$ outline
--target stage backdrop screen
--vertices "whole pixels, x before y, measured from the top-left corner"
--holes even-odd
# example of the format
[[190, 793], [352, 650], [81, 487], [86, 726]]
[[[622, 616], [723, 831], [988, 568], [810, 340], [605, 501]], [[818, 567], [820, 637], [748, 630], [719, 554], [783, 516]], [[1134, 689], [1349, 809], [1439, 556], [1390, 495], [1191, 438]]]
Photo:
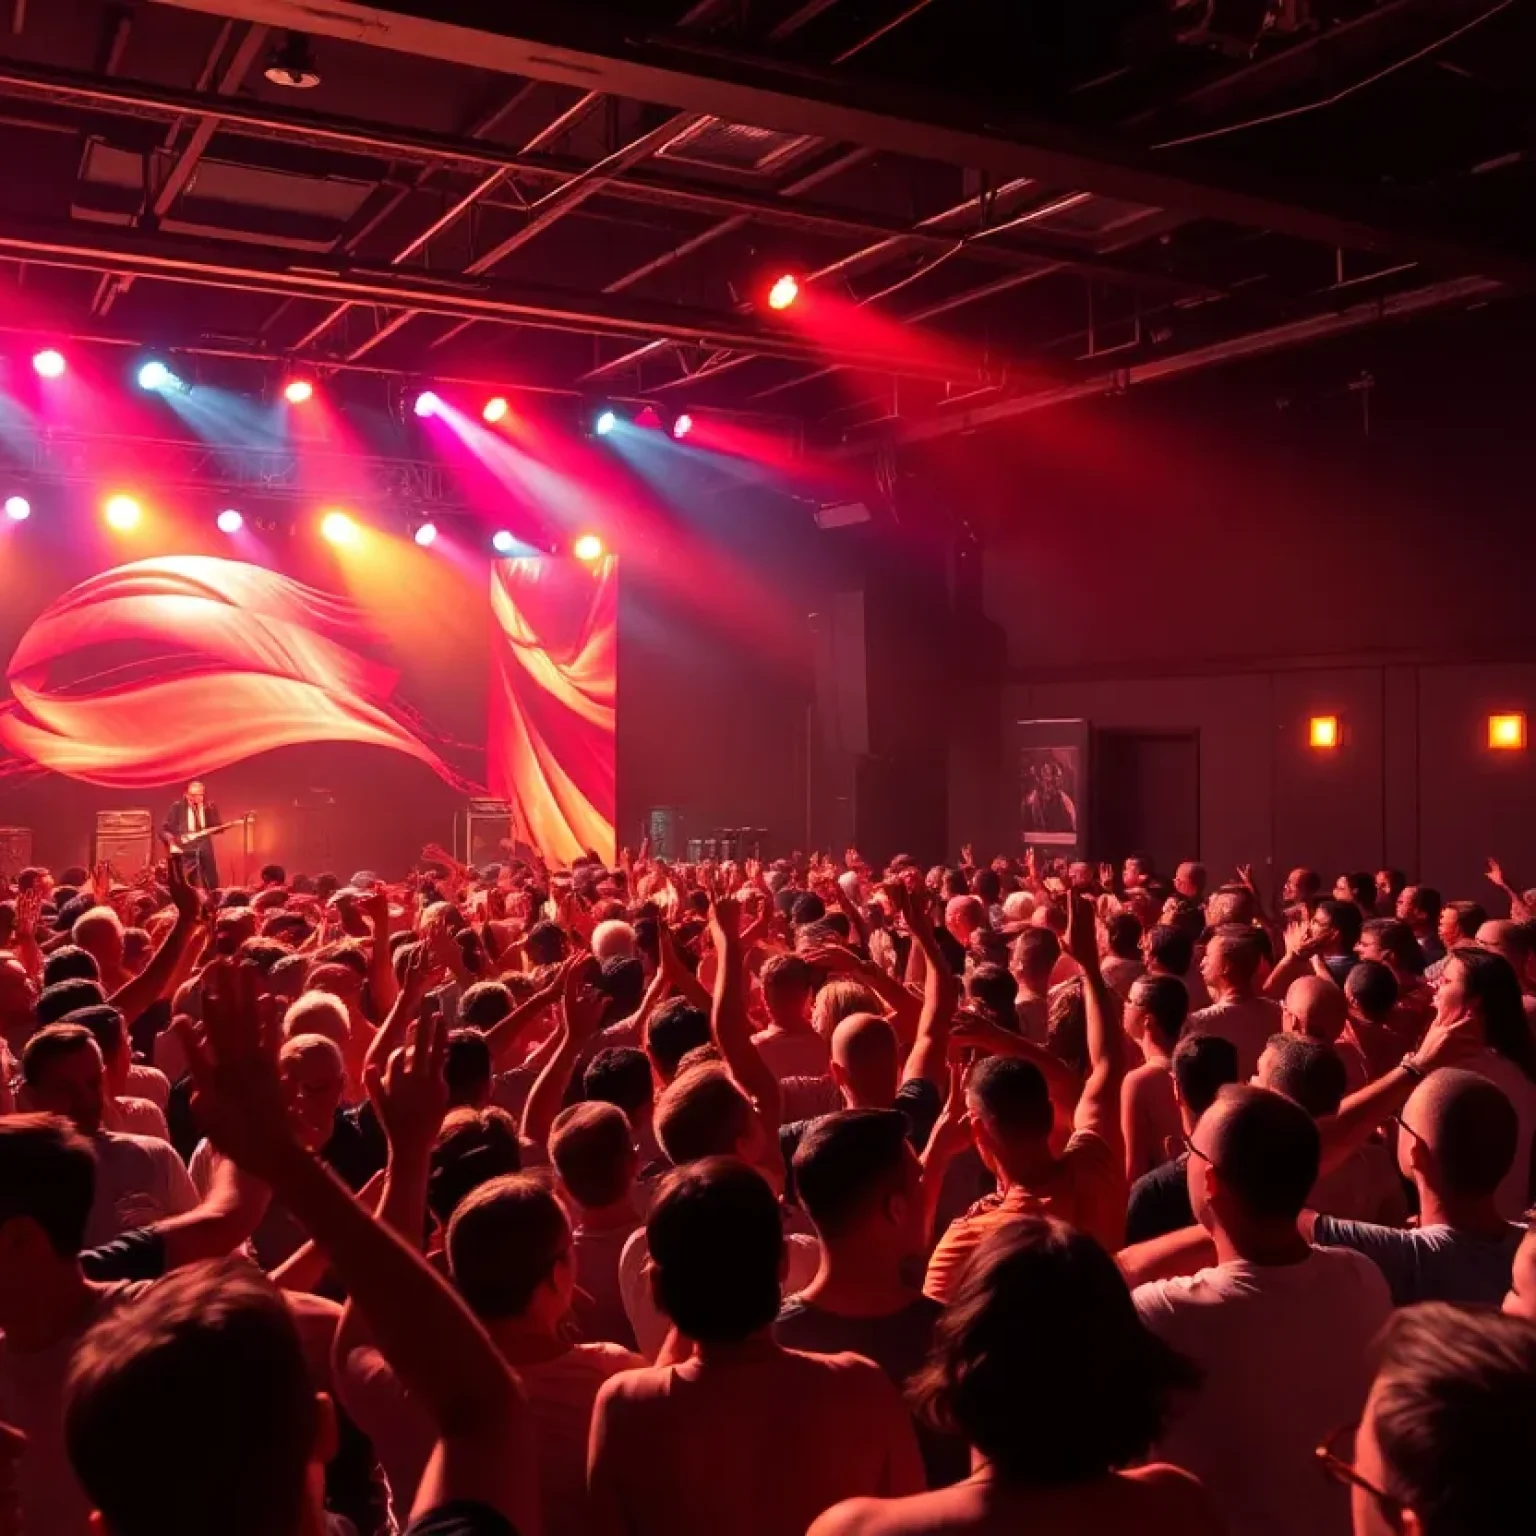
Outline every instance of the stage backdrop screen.
[[[6, 659], [0, 705], [0, 824], [32, 828], [34, 858], [57, 865], [88, 860], [98, 811], [147, 808], [158, 820], [189, 778], [203, 778], [223, 817], [254, 812], [252, 858], [310, 872], [402, 867], [430, 840], [448, 844], [469, 797], [490, 794], [513, 800], [517, 833], [563, 861], [588, 846], [612, 855], [616, 575], [609, 561], [590, 568], [559, 560], [484, 561], [447, 548], [430, 552], [360, 527], [357, 547], [332, 550], [296, 536], [282, 557], [232, 549], [104, 560], [52, 540], [45, 559], [9, 540], [0, 588], [0, 655]], [[238, 833], [220, 848], [224, 880], [247, 878]]]

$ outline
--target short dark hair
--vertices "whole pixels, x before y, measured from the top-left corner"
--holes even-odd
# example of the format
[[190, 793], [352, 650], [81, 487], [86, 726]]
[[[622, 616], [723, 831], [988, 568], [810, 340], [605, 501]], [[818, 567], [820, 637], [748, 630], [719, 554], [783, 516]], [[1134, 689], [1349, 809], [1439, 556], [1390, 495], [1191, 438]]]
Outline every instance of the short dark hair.
[[501, 981], [487, 980], [474, 983], [464, 990], [459, 1001], [458, 1016], [461, 1023], [482, 1030], [488, 1030], [508, 1016], [513, 1010], [514, 1005], [510, 991]]
[[1220, 1088], [1238, 1081], [1239, 1063], [1236, 1046], [1222, 1036], [1200, 1034], [1182, 1037], [1172, 1055], [1172, 1072], [1180, 1099], [1195, 1120], [1199, 1119], [1215, 1100]]
[[237, 951], [237, 959], [255, 964], [263, 975], [267, 975], [278, 962], [288, 957], [293, 951], [288, 945], [267, 934], [246, 939], [240, 945]]
[[124, 1017], [121, 1011], [109, 1004], [95, 1004], [76, 1010], [65, 1016], [61, 1023], [79, 1025], [88, 1029], [96, 1041], [104, 1059], [114, 1058], [122, 1049], [126, 1034]]
[[1415, 974], [1424, 969], [1423, 953], [1408, 924], [1398, 919], [1385, 917], [1371, 919], [1363, 924], [1362, 938], [1368, 934], [1375, 938], [1382, 949], [1391, 956], [1401, 968]]
[[99, 1051], [92, 1032], [83, 1025], [59, 1023], [43, 1027], [26, 1042], [22, 1057], [23, 1080], [30, 1085], [36, 1085], [54, 1064], [77, 1051], [90, 1047]]
[[1269, 1220], [1291, 1220], [1300, 1213], [1317, 1178], [1320, 1159], [1320, 1138], [1314, 1119], [1301, 1106], [1279, 1092], [1243, 1085], [1230, 1085], [1219, 1090], [1217, 1104], [1231, 1109], [1221, 1120], [1219, 1142], [1204, 1149], [1226, 1187], [1252, 1217]]
[[784, 1244], [781, 1214], [774, 1194], [760, 1174], [735, 1158], [709, 1158], [675, 1171], [665, 1179], [651, 1208], [646, 1231], [657, 1296], [665, 1313], [685, 1336], [701, 1343], [738, 1342], [773, 1323], [781, 1303], [780, 1269]]
[[[91, 1503], [101, 1511], [113, 1536], [200, 1536], [213, 1528], [232, 1536], [261, 1536], [298, 1529], [317, 1432], [317, 1411], [313, 1386], [295, 1323], [281, 1293], [249, 1263], [231, 1260], [182, 1270], [159, 1282], [139, 1299], [111, 1310], [88, 1331], [75, 1353], [65, 1395], [64, 1438], [70, 1461]], [[160, 1468], [167, 1434], [185, 1456], [173, 1478], [165, 1479]]]
[[1298, 1033], [1274, 1033], [1267, 1042], [1266, 1050], [1272, 1057], [1267, 1087], [1297, 1103], [1315, 1119], [1336, 1113], [1347, 1089], [1347, 1080], [1343, 1060], [1330, 1043]]
[[450, 1111], [437, 1135], [431, 1156], [427, 1200], [430, 1211], [440, 1224], [446, 1226], [455, 1208], [471, 1191], [489, 1180], [521, 1171], [521, 1147], [516, 1123], [507, 1112], [493, 1107], [479, 1110], [466, 1107]]
[[[1163, 1430], [1174, 1392], [1198, 1385], [1199, 1372], [1142, 1324], [1116, 1263], [1092, 1239], [1057, 1220], [1026, 1216], [1003, 1225], [979, 1247], [960, 1280], [959, 1290], [938, 1321], [928, 1366], [912, 1381], [908, 1396], [923, 1419], [941, 1431], [958, 1435], [983, 1454], [1006, 1482], [1046, 1487], [1083, 1483], [1143, 1459]], [[1021, 1381], [1050, 1381], [1049, 1392], [1020, 1392]]]
[[69, 980], [82, 980], [99, 983], [101, 978], [99, 965], [93, 954], [78, 945], [72, 943], [63, 945], [52, 951], [44, 959], [40, 983], [44, 989]]
[[1426, 1536], [1450, 1536], [1512, 1529], [1513, 1512], [1529, 1503], [1529, 1426], [1536, 1421], [1536, 1329], [1526, 1320], [1492, 1311], [1468, 1311], [1438, 1301], [1393, 1312], [1382, 1333], [1375, 1389], [1374, 1429], [1385, 1468], [1386, 1493], [1419, 1516]]
[[557, 1199], [539, 1178], [521, 1174], [495, 1178], [469, 1192], [455, 1209], [446, 1233], [446, 1256], [454, 1284], [477, 1317], [492, 1319], [521, 1316], [527, 1309], [539, 1285], [548, 1278], [558, 1258], [569, 1248], [569, 1224]]
[[1445, 904], [1455, 914], [1457, 930], [1468, 942], [1474, 940], [1478, 930], [1488, 919], [1487, 912], [1483, 905], [1475, 901], [1458, 899]]
[[525, 936], [524, 947], [529, 963], [535, 966], [555, 964], [565, 958], [568, 947], [565, 932], [555, 923], [545, 919], [534, 925]]
[[70, 1013], [83, 1008], [100, 1005], [106, 1002], [104, 991], [98, 982], [82, 978], [72, 978], [45, 986], [39, 995], [36, 1007], [37, 1021], [41, 1027], [57, 1023]]
[[807, 925], [821, 921], [826, 915], [826, 905], [816, 893], [807, 892], [799, 894], [795, 899], [791, 911], [792, 922], [798, 927]]
[[1107, 947], [1109, 954], [1118, 958], [1133, 959], [1138, 958], [1140, 942], [1143, 930], [1139, 921], [1132, 912], [1122, 911], [1110, 915], [1105, 925]]
[[1020, 932], [1015, 945], [1015, 958], [1021, 972], [1047, 977], [1061, 956], [1061, 944], [1056, 934], [1048, 927], [1032, 924]]
[[661, 1095], [656, 1106], [654, 1121], [655, 1136], [670, 1162], [679, 1166], [702, 1158], [733, 1155], [748, 1130], [754, 1110], [745, 1093], [720, 1065], [703, 1065], [683, 1070]]
[[[1412, 906], [1424, 915], [1427, 921], [1432, 924], [1437, 922], [1444, 905], [1441, 893], [1437, 888], [1421, 885], [1413, 887], [1415, 894]], [[1476, 902], [1465, 904], [1475, 906]]]
[[765, 995], [814, 991], [816, 979], [815, 973], [809, 964], [796, 954], [780, 954], [772, 957], [764, 964], [759, 974], [759, 980]]
[[1170, 1050], [1178, 1039], [1189, 1013], [1189, 994], [1184, 982], [1175, 976], [1142, 975], [1133, 982], [1131, 990], [1136, 995], [1139, 1005], [1144, 1009], [1161, 1045]]
[[646, 1049], [663, 1080], [669, 1080], [676, 1075], [682, 1058], [695, 1047], [709, 1043], [712, 1037], [709, 1015], [683, 997], [676, 997], [668, 1000], [657, 1008], [648, 1022], [646, 1033]]
[[1360, 907], [1374, 910], [1377, 894], [1374, 877], [1369, 873], [1361, 871], [1344, 873], [1341, 877], [1346, 883], [1351, 893], [1351, 899]]
[[1382, 1022], [1390, 1015], [1398, 1000], [1399, 992], [1397, 980], [1390, 968], [1378, 961], [1359, 961], [1348, 971], [1343, 989], [1350, 1002], [1370, 1022]]
[[479, 1029], [466, 1027], [450, 1031], [445, 1045], [444, 1074], [451, 1105], [472, 1104], [489, 1092], [493, 1075], [493, 1059], [485, 1037]]
[[1428, 1086], [1415, 1092], [1415, 1117], [1422, 1113], [1426, 1123], [1413, 1123], [1410, 1130], [1428, 1141], [1447, 1193], [1469, 1198], [1484, 1197], [1496, 1191], [1513, 1165], [1518, 1147], [1519, 1117], [1507, 1094], [1496, 1084], [1476, 1072], [1444, 1067], [1431, 1075]]
[[894, 1109], [856, 1109], [825, 1115], [810, 1123], [793, 1156], [794, 1185], [801, 1203], [823, 1239], [839, 1239], [878, 1203], [900, 1191], [904, 1173], [909, 1126], [905, 1116]]
[[1048, 1136], [1052, 1127], [1053, 1109], [1044, 1075], [1033, 1063], [1016, 1057], [991, 1056], [985, 1058], [972, 1070], [966, 1089], [968, 1095], [976, 1099], [986, 1120], [1006, 1138]]
[[966, 982], [967, 991], [970, 996], [979, 1000], [988, 1010], [1009, 1027], [1013, 1027], [1018, 993], [1018, 984], [1012, 973], [1003, 966], [988, 962], [975, 966]]
[[624, 1198], [632, 1183], [636, 1156], [632, 1128], [624, 1111], [615, 1105], [594, 1100], [567, 1106], [553, 1121], [548, 1148], [551, 1161], [572, 1198], [585, 1209], [608, 1207]]
[[598, 1052], [585, 1069], [581, 1082], [585, 1100], [612, 1103], [631, 1117], [654, 1102], [654, 1082], [650, 1061], [644, 1052], [634, 1047], [608, 1047]]
[[1147, 936], [1147, 960], [1173, 976], [1182, 977], [1187, 975], [1193, 962], [1194, 942], [1190, 934], [1177, 926], [1166, 924], [1160, 924], [1150, 929]]
[[91, 1142], [79, 1134], [66, 1119], [44, 1114], [0, 1116], [0, 1226], [14, 1219], [29, 1218], [43, 1231], [59, 1259], [74, 1259], [81, 1250], [95, 1192], [96, 1158]]
[[259, 879], [263, 884], [274, 885], [282, 885], [286, 883], [286, 872], [283, 866], [273, 863], [262, 865], [259, 871]]
[[1219, 940], [1227, 964], [1242, 981], [1251, 981], [1257, 973], [1265, 952], [1258, 931], [1249, 926], [1229, 923], [1217, 927], [1212, 942]]
[[602, 962], [595, 987], [608, 998], [608, 1019], [616, 1021], [631, 1017], [639, 1008], [645, 992], [644, 968], [640, 960], [634, 956], [614, 956]]
[[1352, 950], [1358, 944], [1363, 928], [1364, 918], [1360, 908], [1352, 901], [1343, 901], [1330, 898], [1319, 902], [1317, 910], [1324, 918], [1328, 925], [1333, 928], [1346, 948]]

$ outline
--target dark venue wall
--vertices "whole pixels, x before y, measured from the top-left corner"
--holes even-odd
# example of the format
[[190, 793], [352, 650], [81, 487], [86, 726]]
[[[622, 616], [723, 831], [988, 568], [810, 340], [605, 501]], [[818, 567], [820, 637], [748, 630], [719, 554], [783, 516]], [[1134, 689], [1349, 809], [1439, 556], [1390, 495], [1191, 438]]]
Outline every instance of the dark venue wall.
[[[1535, 772], [1529, 754], [1488, 751], [1486, 716], [1506, 708], [1536, 712], [1536, 637], [1529, 618], [1536, 549], [1529, 497], [1536, 457], [1523, 364], [1536, 328], [1531, 308], [1506, 306], [1219, 371], [1179, 384], [1021, 418], [981, 438], [932, 449], [935, 470], [987, 513], [986, 613], [1007, 632], [1007, 682], [973, 696], [973, 715], [988, 725], [951, 741], [951, 841], [1015, 838], [1007, 781], [1007, 724], [1017, 718], [1075, 716], [1115, 732], [1198, 735], [1198, 854], [1223, 874], [1236, 861], [1312, 864], [1329, 871], [1397, 864], [1449, 889], [1476, 889], [1485, 855], [1499, 851], [1517, 868], [1536, 868]], [[1312, 715], [1336, 716], [1343, 739], [1332, 753], [1309, 748], [1306, 731]]]

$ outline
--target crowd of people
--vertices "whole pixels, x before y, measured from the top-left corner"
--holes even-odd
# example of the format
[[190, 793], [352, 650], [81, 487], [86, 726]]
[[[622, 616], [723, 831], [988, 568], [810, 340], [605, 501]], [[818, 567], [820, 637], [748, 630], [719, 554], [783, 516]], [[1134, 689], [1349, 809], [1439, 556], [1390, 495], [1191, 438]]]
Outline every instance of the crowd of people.
[[1536, 1425], [1536, 1228], [1526, 1229], [1536, 1155], [1536, 900], [1489, 867], [1500, 912], [1385, 872], [1323, 880], [1298, 867], [1270, 903], [1249, 868], [1217, 886], [1192, 862], [1165, 878], [1140, 855], [1117, 867], [1026, 857], [871, 869], [857, 853], [684, 868], [641, 854], [554, 872], [537, 860], [471, 870], [434, 847], [405, 881], [262, 872], [254, 887], [204, 892], [172, 860], [129, 886], [101, 869], [23, 870], [0, 900], [0, 1536], [382, 1536], [905, 1535], [926, 1532], [1283, 1536], [1492, 1536], [1530, 1527], [1522, 1454]]

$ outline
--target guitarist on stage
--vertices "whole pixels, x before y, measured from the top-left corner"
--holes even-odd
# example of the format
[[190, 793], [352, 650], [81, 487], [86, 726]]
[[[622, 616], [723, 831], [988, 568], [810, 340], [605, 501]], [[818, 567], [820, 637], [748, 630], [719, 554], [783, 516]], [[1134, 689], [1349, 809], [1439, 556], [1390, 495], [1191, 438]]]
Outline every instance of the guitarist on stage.
[[206, 798], [205, 786], [200, 780], [187, 784], [184, 796], [172, 804], [162, 825], [160, 836], [170, 857], [180, 857], [182, 869], [190, 882], [208, 891], [217, 890], [219, 883], [218, 869], [212, 837], [193, 838], [192, 834], [220, 825], [218, 811]]

